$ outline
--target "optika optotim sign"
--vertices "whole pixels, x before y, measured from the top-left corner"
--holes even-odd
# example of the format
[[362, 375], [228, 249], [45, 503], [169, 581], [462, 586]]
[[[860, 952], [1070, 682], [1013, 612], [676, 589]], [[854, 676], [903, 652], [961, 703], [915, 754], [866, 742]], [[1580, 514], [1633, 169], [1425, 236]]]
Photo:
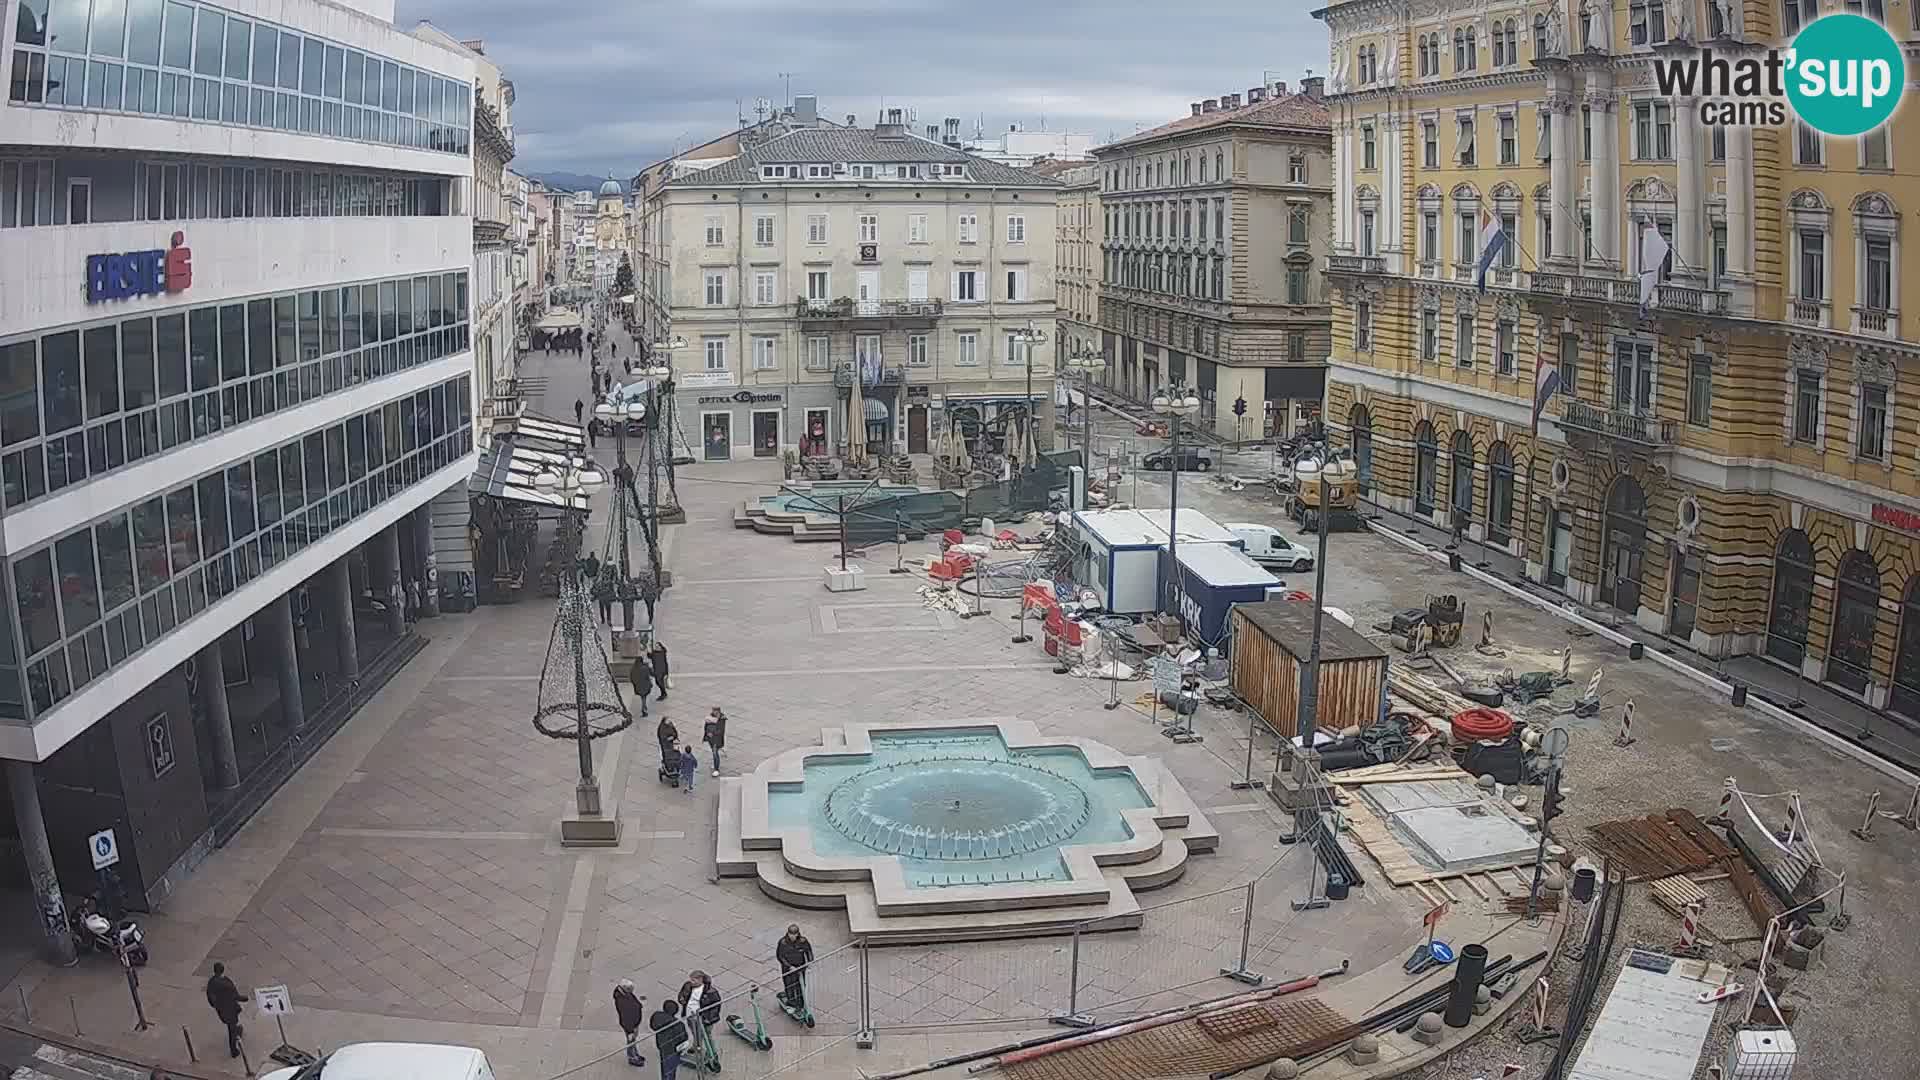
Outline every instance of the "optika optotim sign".
[[1652, 60], [1658, 92], [1675, 99], [1698, 99], [1701, 122], [1714, 126], [1783, 126], [1791, 114], [1816, 131], [1829, 136], [1848, 137], [1870, 133], [1889, 121], [1899, 103], [1907, 77], [1901, 46], [1880, 23], [1860, 15], [1842, 13], [1822, 17], [1804, 27], [1786, 50], [1772, 49], [1763, 54], [1731, 58], [1703, 49], [1692, 55], [1656, 55]]
[[87, 298], [89, 303], [182, 292], [192, 285], [191, 249], [185, 245], [183, 232], [173, 232], [168, 249], [93, 255], [87, 258]]

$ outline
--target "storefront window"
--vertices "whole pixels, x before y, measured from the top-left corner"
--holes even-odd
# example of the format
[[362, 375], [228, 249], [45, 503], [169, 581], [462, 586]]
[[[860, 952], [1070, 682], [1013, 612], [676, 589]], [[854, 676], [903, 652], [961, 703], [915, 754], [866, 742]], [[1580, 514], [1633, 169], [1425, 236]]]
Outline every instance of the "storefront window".
[[1415, 429], [1416, 466], [1414, 499], [1416, 512], [1424, 515], [1432, 513], [1435, 501], [1437, 470], [1437, 445], [1433, 428], [1429, 422], [1423, 421]]
[[1450, 502], [1457, 526], [1463, 529], [1473, 518], [1473, 492], [1474, 450], [1470, 433], [1461, 429], [1453, 437], [1451, 447], [1450, 486]]
[[1503, 544], [1509, 543], [1513, 516], [1514, 466], [1510, 448], [1503, 442], [1495, 442], [1489, 452], [1488, 507], [1488, 536], [1493, 543]]
[[1808, 619], [1813, 597], [1813, 550], [1806, 534], [1795, 528], [1782, 533], [1777, 545], [1767, 638], [1767, 655], [1798, 668], [1804, 659], [1808, 629]]
[[1878, 613], [1879, 573], [1870, 555], [1856, 549], [1842, 559], [1837, 580], [1833, 636], [1828, 656], [1827, 681], [1863, 695], [1869, 684]]
[[1893, 683], [1888, 704], [1889, 709], [1908, 717], [1920, 719], [1920, 573], [1910, 577], [1902, 607], [1898, 644], [1894, 662]]

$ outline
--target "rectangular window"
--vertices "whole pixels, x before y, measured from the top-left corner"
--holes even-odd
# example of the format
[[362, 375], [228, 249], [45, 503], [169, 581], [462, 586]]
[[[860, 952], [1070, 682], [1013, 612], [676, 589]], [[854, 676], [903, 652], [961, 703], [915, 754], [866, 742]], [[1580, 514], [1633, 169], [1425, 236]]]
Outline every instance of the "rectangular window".
[[1818, 443], [1821, 415], [1822, 379], [1816, 371], [1799, 371], [1796, 376], [1796, 388], [1793, 433], [1793, 441], [1810, 444]]
[[1687, 403], [1687, 420], [1689, 424], [1702, 427], [1710, 426], [1712, 410], [1712, 358], [1705, 356], [1695, 356], [1690, 360]]
[[1652, 415], [1653, 393], [1657, 378], [1652, 344], [1621, 339], [1615, 342], [1614, 403], [1617, 409], [1642, 417]]
[[1438, 145], [1437, 124], [1431, 120], [1422, 122], [1423, 167], [1429, 169], [1438, 169]]
[[1582, 142], [1581, 161], [1590, 161], [1592, 157], [1593, 132], [1591, 107], [1583, 105], [1581, 110], [1582, 128]]
[[1571, 398], [1577, 398], [1580, 373], [1580, 340], [1577, 334], [1560, 334], [1558, 356], [1562, 393]]
[[1308, 303], [1307, 294], [1307, 271], [1303, 268], [1290, 266], [1287, 270], [1286, 281], [1287, 303], [1297, 305], [1302, 305]]
[[[1311, 208], [1305, 205], [1289, 206], [1288, 231], [1288, 240], [1289, 244], [1304, 245], [1309, 243]], [[1204, 229], [1205, 215], [1202, 219]]]
[[1824, 139], [1817, 130], [1796, 120], [1793, 125], [1796, 133], [1795, 144], [1795, 164], [1817, 166], [1824, 164]]
[[958, 243], [975, 243], [977, 239], [978, 217], [973, 214], [964, 214], [959, 216], [957, 224]]
[[1430, 362], [1438, 359], [1438, 313], [1433, 311], [1423, 311], [1421, 318], [1421, 329], [1420, 350], [1421, 360]]
[[924, 367], [929, 366], [928, 338], [925, 334], [909, 335], [907, 342], [907, 362], [910, 367]]
[[1456, 365], [1461, 368], [1471, 368], [1474, 363], [1475, 341], [1475, 320], [1472, 314], [1463, 313], [1457, 316], [1455, 345], [1456, 355]]
[[1299, 331], [1291, 331], [1287, 334], [1286, 343], [1286, 358], [1289, 362], [1300, 363], [1306, 361], [1306, 333]]
[[776, 338], [769, 336], [755, 336], [752, 341], [754, 370], [767, 371], [775, 370], [777, 366], [776, 349]]
[[1026, 366], [1031, 355], [1030, 347], [1024, 340], [1023, 332], [1007, 332], [1004, 338], [1005, 349], [1004, 353], [1005, 363], [1010, 366]]
[[1516, 119], [1511, 115], [1504, 115], [1499, 118], [1499, 144], [1500, 164], [1511, 165], [1517, 163], [1517, 142]]
[[810, 303], [824, 303], [830, 299], [830, 285], [829, 272], [824, 270], [812, 270], [807, 272], [807, 298]]
[[1860, 138], [1860, 164], [1862, 168], [1885, 169], [1889, 164], [1888, 130], [1885, 126], [1878, 130]]
[[1825, 253], [1825, 233], [1817, 229], [1802, 229], [1800, 233], [1800, 259], [1797, 294], [1800, 299], [1812, 301], [1824, 301], [1826, 294], [1824, 257]]
[[908, 239], [910, 243], [927, 243], [929, 235], [929, 219], [926, 213], [908, 215], [909, 235]]
[[1025, 219], [1023, 215], [1011, 215], [1006, 218], [1007, 230], [1007, 243], [1024, 243], [1026, 238]]
[[824, 214], [809, 214], [807, 218], [807, 242], [811, 245], [822, 245], [827, 243], [828, 233], [828, 216]]
[[1717, 223], [1712, 226], [1712, 270], [1715, 284], [1724, 279], [1727, 274], [1727, 259], [1728, 229], [1724, 223]]
[[1890, 239], [1883, 236], [1867, 236], [1864, 243], [1865, 275], [1862, 292], [1863, 306], [1882, 312], [1891, 310], [1893, 260]]
[[1500, 219], [1501, 229], [1507, 238], [1498, 255], [1497, 265], [1503, 269], [1512, 269], [1515, 265], [1515, 257], [1517, 224], [1514, 214], [1501, 214]]
[[1375, 254], [1375, 213], [1371, 211], [1363, 211], [1361, 215], [1360, 244], [1360, 256], [1371, 256]]
[[822, 336], [812, 336], [805, 339], [805, 361], [807, 370], [817, 372], [829, 370], [831, 365], [830, 356], [830, 339]]
[[724, 245], [724, 223], [722, 217], [718, 215], [708, 215], [705, 220], [705, 246], [710, 247], [719, 247]]
[[708, 307], [724, 306], [726, 302], [726, 275], [724, 271], [707, 271], [704, 276], [704, 302]]
[[1361, 132], [1362, 170], [1373, 170], [1377, 168], [1375, 139], [1375, 133], [1372, 125], [1362, 125]]
[[1371, 302], [1362, 301], [1355, 304], [1354, 327], [1354, 340], [1356, 350], [1367, 351], [1371, 349]]
[[1006, 270], [1006, 299], [1010, 302], [1022, 302], [1029, 299], [1027, 291], [1027, 270], [1017, 268]]
[[705, 370], [711, 372], [724, 372], [728, 370], [727, 360], [726, 339], [713, 337], [704, 339], [703, 344]]
[[1305, 154], [1298, 152], [1292, 152], [1289, 157], [1288, 174], [1289, 182], [1295, 184], [1305, 184], [1307, 180], [1307, 160]]
[[754, 242], [756, 246], [769, 247], [774, 245], [775, 227], [775, 220], [773, 215], [755, 215], [754, 224]]
[[959, 366], [977, 366], [979, 362], [978, 353], [978, 339], [976, 333], [966, 332], [956, 335], [956, 356], [955, 363]]
[[954, 278], [953, 299], [958, 302], [976, 302], [982, 299], [979, 290], [979, 272], [971, 270], [955, 271]]
[[1477, 257], [1477, 247], [1478, 229], [1474, 215], [1470, 213], [1462, 213], [1459, 218], [1458, 246], [1456, 252], [1455, 262], [1462, 265], [1471, 265]]
[[1496, 326], [1496, 374], [1511, 376], [1516, 372], [1515, 345], [1517, 329], [1513, 322], [1501, 321]]
[[762, 306], [769, 306], [776, 303], [776, 274], [768, 271], [755, 272], [755, 303]]
[[1458, 121], [1458, 142], [1457, 155], [1459, 163], [1470, 168], [1476, 164], [1475, 126], [1472, 117], [1460, 117]]
[[1423, 212], [1421, 222], [1420, 256], [1423, 261], [1436, 262], [1440, 261], [1437, 233], [1437, 212]]
[[1869, 384], [1861, 386], [1860, 417], [1860, 428], [1858, 446], [1858, 456], [1867, 460], [1884, 461], [1887, 455], [1886, 443], [1888, 408], [1888, 390], [1883, 386]]
[[876, 243], [879, 238], [878, 219], [876, 215], [860, 215], [858, 222], [858, 238], [860, 243]]

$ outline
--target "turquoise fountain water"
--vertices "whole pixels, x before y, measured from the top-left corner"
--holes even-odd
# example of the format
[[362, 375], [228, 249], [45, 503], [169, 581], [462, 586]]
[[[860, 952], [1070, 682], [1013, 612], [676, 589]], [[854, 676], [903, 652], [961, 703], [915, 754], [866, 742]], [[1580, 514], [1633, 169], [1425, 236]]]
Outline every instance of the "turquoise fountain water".
[[770, 823], [777, 827], [804, 824], [811, 829], [815, 848], [822, 854], [844, 856], [892, 855], [900, 859], [908, 885], [916, 888], [1062, 880], [1068, 877], [1060, 851], [1067, 845], [1123, 841], [1132, 835], [1119, 812], [1152, 805], [1128, 769], [1093, 771], [1076, 749], [1011, 751], [996, 734], [927, 731], [873, 734], [872, 753], [813, 758], [806, 763], [803, 783], [771, 785], [768, 806]]

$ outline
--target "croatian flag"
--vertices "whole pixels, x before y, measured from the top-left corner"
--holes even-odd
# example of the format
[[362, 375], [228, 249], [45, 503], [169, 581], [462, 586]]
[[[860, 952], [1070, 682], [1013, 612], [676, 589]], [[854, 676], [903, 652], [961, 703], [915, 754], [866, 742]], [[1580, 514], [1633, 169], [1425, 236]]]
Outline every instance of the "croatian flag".
[[1476, 285], [1479, 292], [1484, 293], [1486, 286], [1486, 277], [1489, 269], [1505, 248], [1509, 240], [1499, 221], [1483, 208], [1481, 212], [1481, 228], [1478, 239], [1481, 251], [1476, 268]]
[[1657, 284], [1666, 279], [1672, 252], [1671, 246], [1649, 220], [1643, 227], [1641, 238], [1640, 309], [1643, 314], [1654, 308], [1657, 298]]
[[1561, 390], [1561, 379], [1557, 365], [1547, 361], [1543, 357], [1536, 365], [1536, 388], [1533, 407], [1533, 427], [1537, 432], [1540, 419], [1551, 397]]

